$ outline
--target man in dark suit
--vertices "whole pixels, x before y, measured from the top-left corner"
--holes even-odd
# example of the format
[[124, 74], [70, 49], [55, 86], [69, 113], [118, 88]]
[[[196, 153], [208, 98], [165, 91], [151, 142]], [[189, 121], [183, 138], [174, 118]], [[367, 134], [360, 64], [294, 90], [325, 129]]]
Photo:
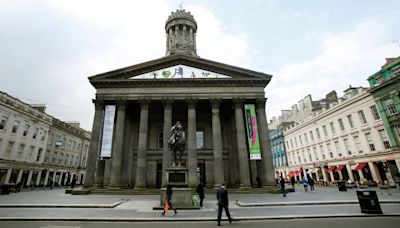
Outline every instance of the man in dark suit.
[[228, 217], [230, 224], [232, 221], [232, 219], [229, 212], [228, 205], [228, 194], [227, 190], [225, 186], [226, 185], [225, 182], [223, 182], [220, 188], [217, 192], [218, 208], [218, 216], [217, 218], [218, 224], [219, 227], [220, 225], [222, 213], [222, 210], [225, 209], [226, 216]]

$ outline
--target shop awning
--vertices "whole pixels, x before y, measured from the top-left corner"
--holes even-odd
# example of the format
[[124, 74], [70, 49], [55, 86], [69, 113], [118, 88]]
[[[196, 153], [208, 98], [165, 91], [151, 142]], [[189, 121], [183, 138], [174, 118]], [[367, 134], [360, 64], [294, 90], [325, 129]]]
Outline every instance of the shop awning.
[[336, 169], [336, 166], [332, 166], [325, 170], [326, 173], [329, 173], [335, 169]]
[[338, 172], [342, 170], [345, 166], [346, 165], [339, 165], [335, 170], [335, 172]]
[[362, 170], [367, 164], [368, 163], [360, 163], [354, 168], [352, 169], [355, 171]]

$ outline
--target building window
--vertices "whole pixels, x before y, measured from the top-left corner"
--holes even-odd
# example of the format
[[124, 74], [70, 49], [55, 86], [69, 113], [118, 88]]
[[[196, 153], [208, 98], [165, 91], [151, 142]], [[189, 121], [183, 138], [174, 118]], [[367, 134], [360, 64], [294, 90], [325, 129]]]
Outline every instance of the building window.
[[306, 142], [307, 145], [308, 143], [308, 138], [306, 133], [304, 133], [304, 137]]
[[309, 132], [310, 134], [311, 141], [315, 141], [314, 140], [313, 132], [311, 131]]
[[41, 148], [39, 148], [38, 153], [36, 158], [36, 162], [39, 162], [42, 154], [43, 149]]
[[18, 130], [20, 123], [20, 121], [15, 120], [14, 123], [12, 130], [12, 133], [16, 133]]
[[359, 153], [363, 153], [361, 146], [360, 140], [358, 136], [354, 136], [353, 138], [356, 146], [356, 148], [358, 152]]
[[320, 135], [319, 128], [316, 128], [316, 130], [317, 138], [320, 139], [321, 138]]
[[325, 160], [326, 158], [323, 147], [323, 145], [321, 145], [319, 146], [322, 157], [322, 160]]
[[11, 154], [13, 149], [14, 143], [15, 142], [9, 141], [6, 147], [5, 153], [6, 157], [9, 157]]
[[309, 159], [310, 162], [314, 161], [312, 160], [312, 156], [309, 148], [307, 151], [307, 152]]
[[371, 151], [375, 151], [375, 147], [373, 143], [372, 138], [370, 133], [369, 133], [365, 134], [365, 135], [367, 139], [367, 141], [369, 145]]
[[6, 126], [8, 119], [8, 117], [6, 116], [2, 116], [2, 117], [0, 121], [0, 130], [4, 130], [5, 131], [6, 130]]
[[300, 144], [302, 147], [303, 143], [302, 145], [302, 139], [301, 135], [297, 136], [299, 137]]
[[202, 131], [196, 131], [196, 149], [203, 149], [204, 147], [204, 132]]
[[314, 156], [317, 162], [319, 159], [319, 158], [317, 154], [316, 147], [313, 147], [313, 150]]
[[35, 147], [34, 146], [30, 146], [29, 152], [28, 153], [26, 157], [26, 161], [30, 162], [31, 160], [32, 162], [32, 159], [34, 152]]
[[27, 136], [28, 132], [29, 132], [30, 125], [29, 124], [25, 124], [23, 135], [23, 136]]
[[388, 114], [388, 115], [392, 115], [397, 113], [397, 111], [392, 99], [387, 99], [385, 102], [386, 107]]
[[293, 150], [293, 142], [291, 138], [290, 141], [291, 147]]
[[35, 128], [34, 132], [32, 136], [33, 139], [36, 139], [37, 135], [39, 131], [39, 128]]
[[367, 122], [365, 115], [363, 111], [364, 110], [360, 110], [359, 112], [358, 110], [358, 113], [360, 120], [362, 124], [366, 124]]
[[400, 142], [400, 125], [397, 125], [393, 126], [393, 128], [399, 142]]
[[391, 148], [389, 140], [385, 131], [386, 130], [380, 130], [378, 131], [382, 141], [385, 149], [389, 149]]
[[354, 121], [353, 123], [352, 115], [347, 115], [347, 117], [350, 127], [353, 128], [354, 126]]
[[327, 137], [328, 135], [326, 125], [323, 125], [322, 128], [323, 128], [324, 136]]
[[158, 132], [158, 147], [159, 149], [163, 149], [163, 132]]
[[342, 119], [338, 119], [339, 124], [341, 131], [344, 131], [345, 129]]
[[16, 158], [17, 160], [21, 160], [22, 159], [25, 146], [24, 144], [20, 144], [18, 149]]
[[347, 153], [347, 155], [352, 155], [351, 149], [349, 143], [348, 139], [343, 139], [346, 149]]
[[330, 122], [330, 125], [332, 134], [335, 134], [336, 133], [335, 129], [334, 124], [333, 122]]
[[340, 146], [339, 141], [336, 141], [334, 142], [335, 146], [336, 153], [337, 153], [339, 157], [342, 157], [341, 149]]
[[373, 106], [370, 106], [370, 109], [373, 116], [374, 120], [379, 120], [380, 118], [378, 111], [375, 105], [371, 105]]
[[330, 144], [328, 143], [327, 145], [328, 151], [330, 158], [333, 158], [333, 154], [332, 149]]

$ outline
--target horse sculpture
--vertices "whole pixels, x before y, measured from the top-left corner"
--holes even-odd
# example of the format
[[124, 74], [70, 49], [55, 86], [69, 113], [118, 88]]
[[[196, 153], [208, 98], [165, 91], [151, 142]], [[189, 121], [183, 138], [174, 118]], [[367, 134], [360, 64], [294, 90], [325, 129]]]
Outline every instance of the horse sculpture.
[[[170, 138], [168, 142], [169, 148], [170, 151], [173, 152], [174, 156], [173, 166], [181, 166], [183, 152], [185, 147], [185, 141], [183, 127], [182, 125], [178, 120], [175, 125], [171, 127], [170, 134]], [[177, 152], [179, 157], [177, 160]]]

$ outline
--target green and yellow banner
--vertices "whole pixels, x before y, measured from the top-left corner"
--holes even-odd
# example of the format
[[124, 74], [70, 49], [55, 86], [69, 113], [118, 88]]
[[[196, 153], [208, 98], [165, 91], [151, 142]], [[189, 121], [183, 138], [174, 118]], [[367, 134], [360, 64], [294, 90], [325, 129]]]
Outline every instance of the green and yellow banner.
[[255, 105], [253, 104], [245, 104], [244, 106], [245, 110], [246, 128], [249, 148], [250, 160], [261, 160], [261, 155], [259, 141], [258, 130], [257, 125], [257, 121], [255, 109]]

